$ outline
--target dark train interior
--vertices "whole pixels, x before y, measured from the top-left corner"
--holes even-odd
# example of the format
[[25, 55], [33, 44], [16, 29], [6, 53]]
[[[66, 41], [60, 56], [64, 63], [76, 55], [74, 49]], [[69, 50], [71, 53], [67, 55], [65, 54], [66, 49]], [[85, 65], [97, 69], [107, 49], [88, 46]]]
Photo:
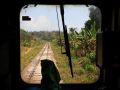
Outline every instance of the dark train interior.
[[[120, 6], [118, 1], [112, 0], [107, 1], [105, 0], [18, 0], [12, 0], [8, 2], [7, 13], [7, 19], [8, 29], [6, 30], [1, 30], [0, 33], [0, 41], [1, 39], [0, 46], [0, 61], [1, 59], [0, 68], [0, 80], [1, 88], [3, 88], [3, 90], [40, 90], [41, 86], [40, 84], [31, 84], [23, 82], [20, 75], [20, 27], [20, 23], [19, 19], [20, 15], [20, 11], [22, 7], [28, 4], [34, 4], [35, 6], [40, 5], [60, 5], [61, 7], [61, 11], [63, 14], [63, 9], [64, 5], [81, 5], [83, 4], [87, 6], [92, 5], [96, 6], [100, 9], [101, 13], [101, 32], [97, 33], [96, 42], [97, 46], [96, 47], [96, 64], [100, 69], [100, 74], [99, 78], [96, 83], [86, 84], [71, 84], [60, 84], [62, 90], [110, 90], [108, 89], [115, 90], [119, 90], [120, 88], [120, 40]], [[66, 29], [65, 25], [63, 22], [63, 27], [65, 38], [65, 45], [68, 46], [68, 38], [65, 31]], [[69, 57], [69, 47], [66, 48], [67, 56]], [[34, 89], [34, 87], [36, 87], [39, 89]], [[31, 18], [26, 17], [29, 19]], [[71, 69], [71, 64], [70, 67]]]

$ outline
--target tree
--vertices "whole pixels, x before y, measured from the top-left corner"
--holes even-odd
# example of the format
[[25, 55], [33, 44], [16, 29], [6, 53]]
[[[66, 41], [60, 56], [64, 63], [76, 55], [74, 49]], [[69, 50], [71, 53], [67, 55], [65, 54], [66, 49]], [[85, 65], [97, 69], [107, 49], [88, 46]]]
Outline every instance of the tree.
[[77, 33], [76, 28], [69, 28], [70, 32], [69, 34], [69, 38], [71, 46], [73, 49], [77, 48], [76, 45], [77, 37]]
[[24, 29], [20, 29], [20, 37], [21, 45], [29, 47], [31, 44], [31, 38], [32, 38], [30, 34], [26, 31]]
[[94, 21], [93, 20], [89, 20], [85, 22], [85, 28], [90, 30], [91, 29], [91, 25], [92, 25]]
[[96, 30], [100, 29], [101, 25], [101, 13], [99, 9], [99, 8], [92, 6], [89, 8], [90, 12], [89, 16], [92, 21], [95, 21], [96, 25]]

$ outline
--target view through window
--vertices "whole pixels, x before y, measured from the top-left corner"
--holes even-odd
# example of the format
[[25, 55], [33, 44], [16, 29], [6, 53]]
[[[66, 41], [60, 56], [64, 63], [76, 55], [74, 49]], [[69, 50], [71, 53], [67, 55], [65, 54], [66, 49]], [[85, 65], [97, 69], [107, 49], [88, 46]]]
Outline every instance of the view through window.
[[[61, 79], [60, 83], [66, 84], [73, 83], [73, 84], [77, 83], [81, 84], [92, 83], [96, 82], [99, 78], [100, 71], [98, 67], [96, 65], [96, 34], [101, 28], [101, 14], [99, 8], [96, 7], [91, 5], [87, 6], [83, 5], [64, 5], [64, 18], [65, 24], [67, 27], [67, 31], [70, 47], [71, 57], [74, 77], [72, 78], [69, 65], [68, 58], [66, 54], [62, 54], [65, 52], [65, 44], [62, 21], [61, 16], [60, 10], [60, 6], [58, 5], [39, 5], [35, 6], [31, 4], [25, 6], [21, 9], [20, 16], [20, 47], [21, 53], [20, 51], [21, 58], [20, 62], [21, 73], [21, 77], [24, 82], [35, 84], [40, 84], [41, 82], [42, 77], [41, 70], [41, 61], [45, 59], [49, 59], [49, 60], [53, 61], [60, 74]], [[29, 18], [29, 20], [23, 20], [23, 16], [28, 16], [25, 18]]]

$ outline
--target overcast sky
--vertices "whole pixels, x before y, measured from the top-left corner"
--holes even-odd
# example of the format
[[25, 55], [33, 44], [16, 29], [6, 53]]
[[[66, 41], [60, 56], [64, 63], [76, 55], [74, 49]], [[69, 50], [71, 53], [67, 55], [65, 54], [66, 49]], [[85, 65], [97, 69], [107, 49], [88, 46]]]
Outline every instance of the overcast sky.
[[[21, 9], [20, 16], [20, 28], [21, 28], [27, 31], [39, 31], [44, 30], [49, 31], [54, 30], [58, 30], [58, 25], [57, 16], [56, 9], [56, 5], [37, 5], [35, 8], [33, 5], [29, 5], [28, 7], [24, 9], [24, 8]], [[84, 23], [89, 19], [89, 7], [87, 7], [83, 5], [65, 5], [64, 8], [65, 20], [65, 24], [66, 24], [68, 28], [73, 27], [79, 28], [78, 29], [79, 32], [80, 30], [80, 29], [84, 27]], [[58, 5], [57, 8], [57, 9], [59, 17], [60, 28], [62, 32], [62, 24], [61, 20], [60, 9]], [[31, 21], [22, 21], [22, 16], [24, 16], [25, 15], [29, 16], [31, 17]]]

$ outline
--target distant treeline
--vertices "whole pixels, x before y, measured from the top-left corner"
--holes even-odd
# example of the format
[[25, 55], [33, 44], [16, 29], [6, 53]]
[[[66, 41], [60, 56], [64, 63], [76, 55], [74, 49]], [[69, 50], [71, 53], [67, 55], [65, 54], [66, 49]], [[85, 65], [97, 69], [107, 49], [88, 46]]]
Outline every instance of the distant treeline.
[[[23, 29], [20, 29], [20, 40], [22, 45], [29, 46], [29, 45], [31, 41], [41, 40], [50, 41], [55, 40], [59, 40], [60, 36], [59, 38], [59, 31], [34, 31], [28, 32]], [[62, 31], [61, 33], [63, 34]], [[63, 35], [62, 34], [62, 36], [63, 36]]]
[[31, 32], [28, 32], [31, 34], [37, 37], [38, 38], [39, 38], [43, 40], [51, 41], [56, 38], [58, 38], [59, 34], [59, 31], [35, 31]]
[[21, 45], [26, 47], [30, 47], [33, 41], [36, 41], [38, 38], [34, 35], [28, 32], [23, 29], [20, 29], [20, 41]]

